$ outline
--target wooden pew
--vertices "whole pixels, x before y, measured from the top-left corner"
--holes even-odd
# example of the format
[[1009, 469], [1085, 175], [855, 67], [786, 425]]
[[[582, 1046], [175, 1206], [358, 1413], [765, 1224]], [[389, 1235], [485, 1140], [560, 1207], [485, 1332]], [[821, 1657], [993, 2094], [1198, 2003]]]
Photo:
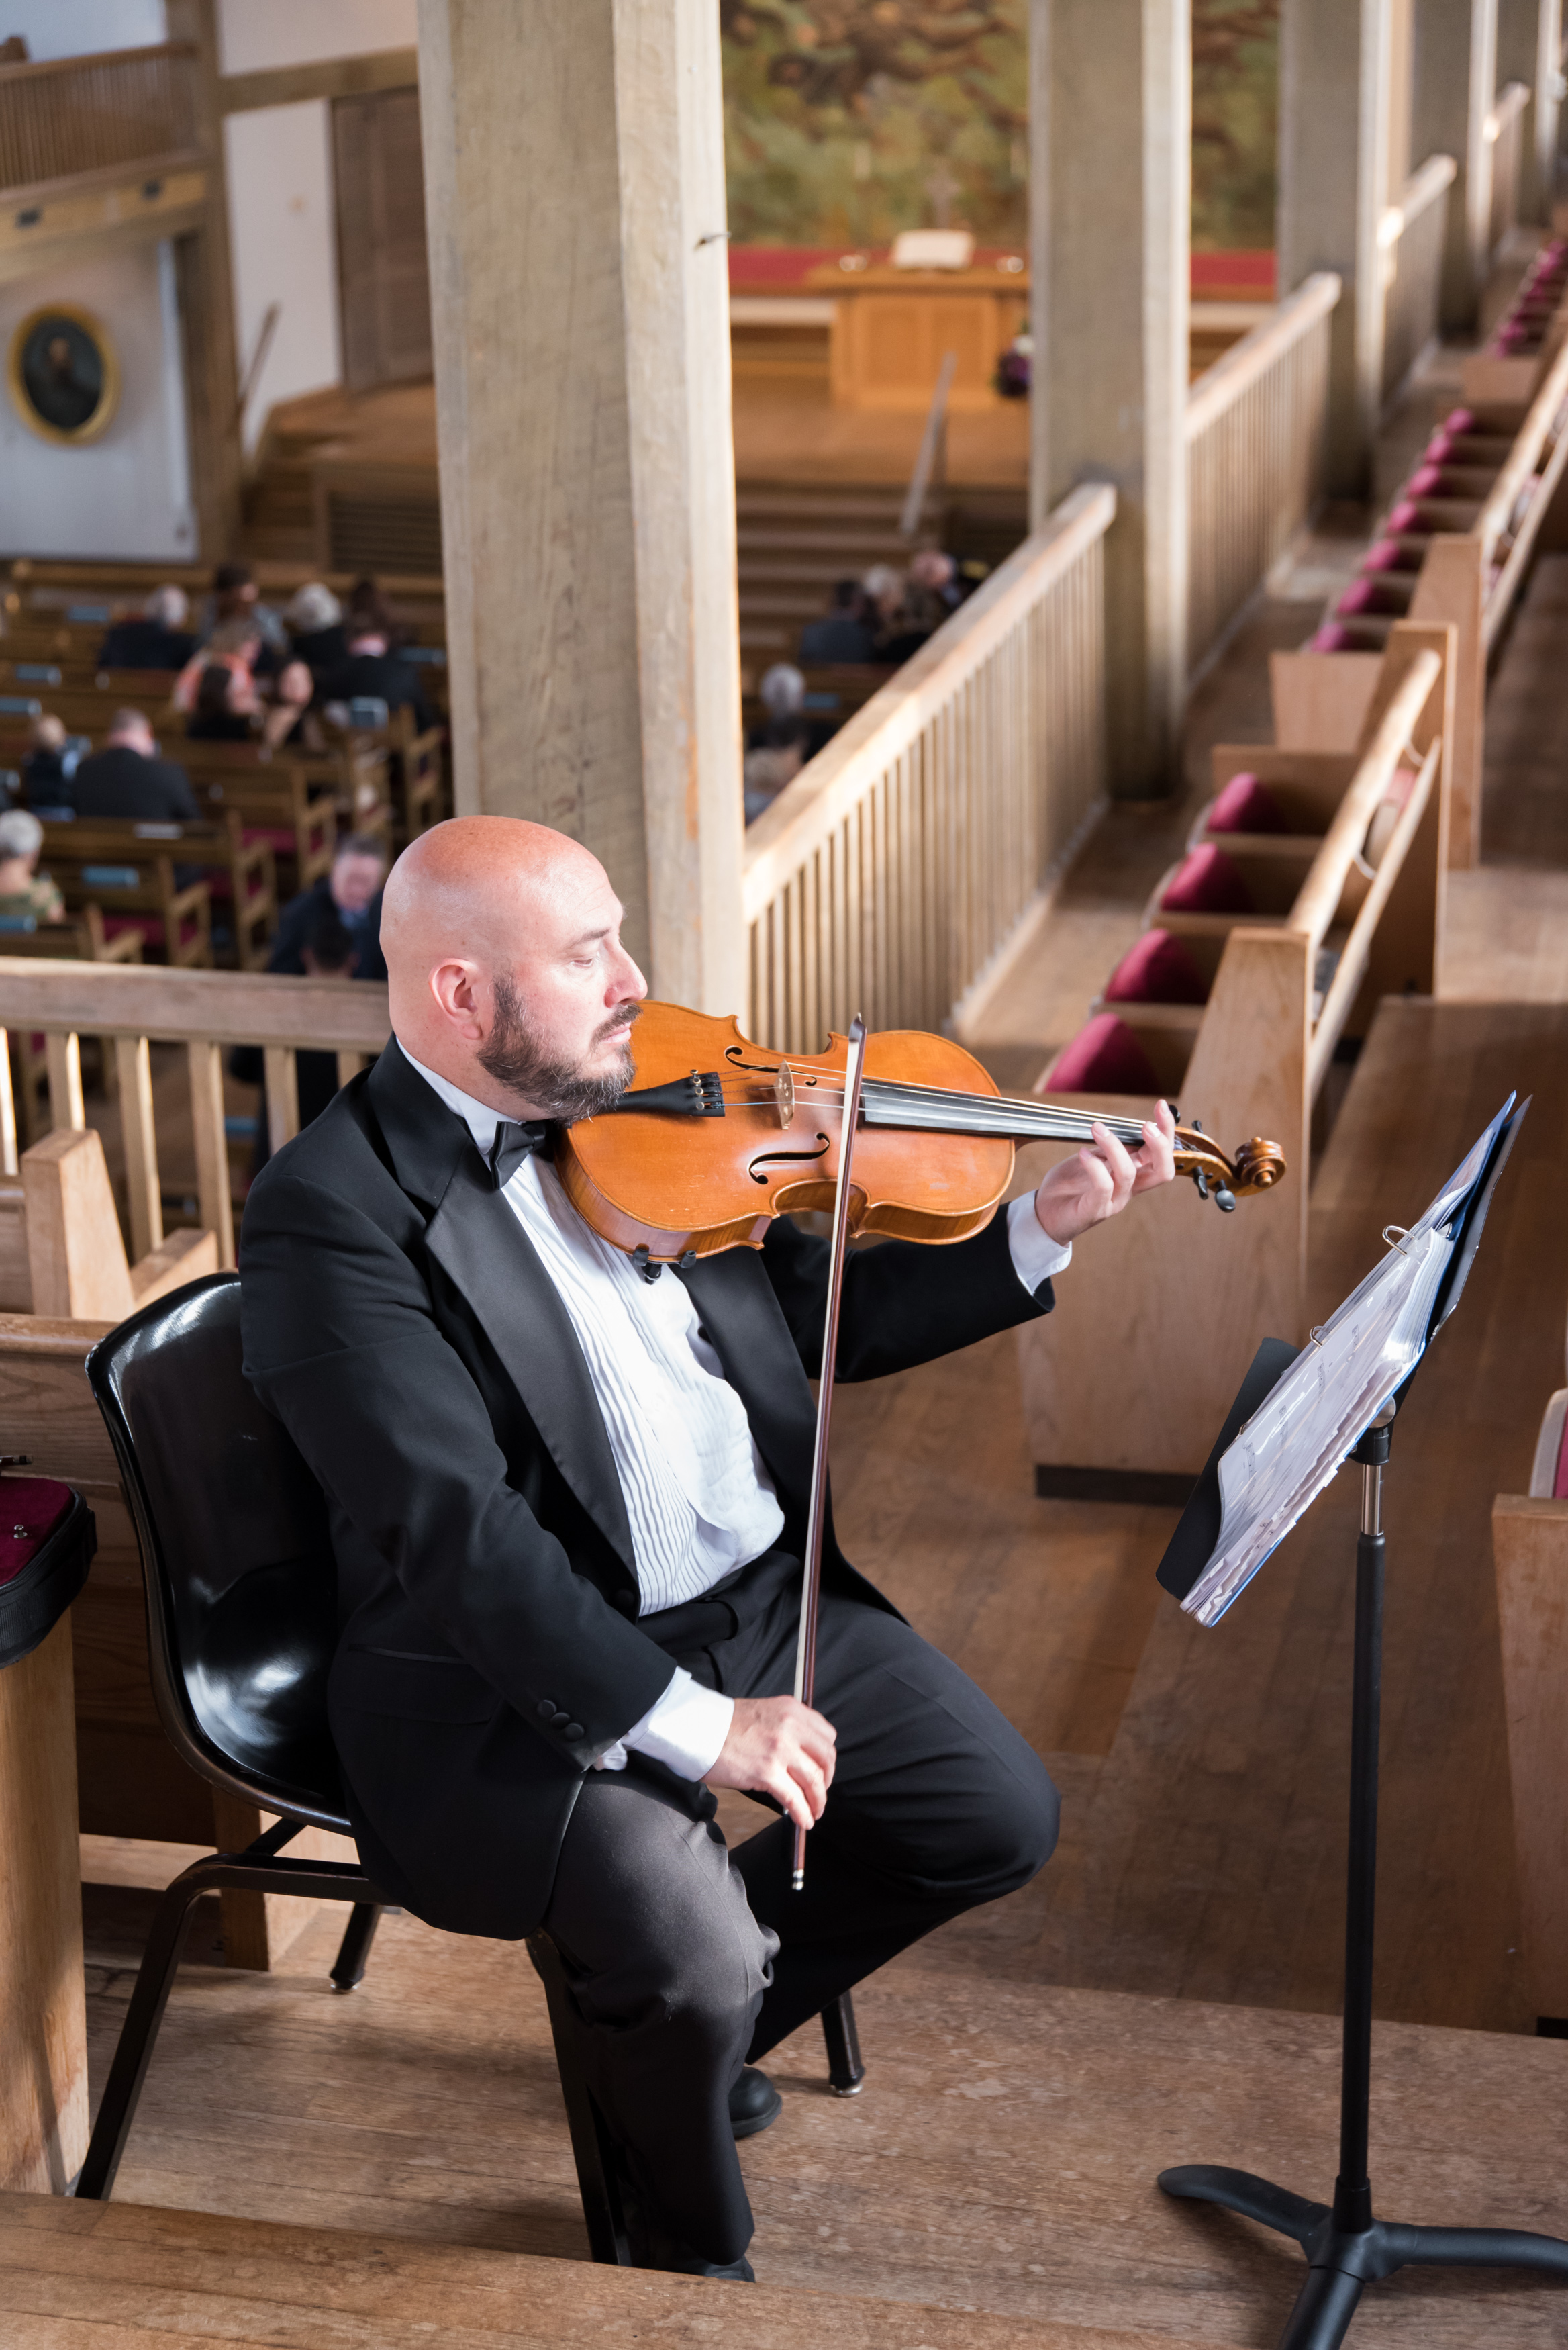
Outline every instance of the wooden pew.
[[[26, 930], [0, 920], [0, 951], [9, 957], [139, 963], [143, 959], [140, 934], [128, 930], [111, 940], [106, 935], [100, 909], [90, 903], [63, 921]], [[49, 1052], [46, 1037], [13, 1031], [10, 1055], [0, 1055], [0, 1087], [9, 1083], [15, 1090], [7, 1097], [20, 1112], [19, 1126], [24, 1144], [36, 1139], [48, 1127]], [[102, 1047], [108, 1066], [108, 1046]]]
[[1522, 1915], [1522, 1956], [1535, 2014], [1561, 2025], [1568, 2021], [1568, 1502], [1504, 1493], [1494, 1502], [1491, 1526], [1516, 1846]]
[[[1289, 1170], [1274, 1191], [1241, 1201], [1230, 1217], [1200, 1205], [1185, 1182], [1139, 1203], [1137, 1214], [1080, 1243], [1050, 1319], [1019, 1333], [1023, 1399], [1040, 1491], [1087, 1496], [1179, 1499], [1200, 1467], [1260, 1338], [1305, 1339], [1307, 1206], [1314, 1107], [1341, 1037], [1358, 1034], [1384, 993], [1432, 992], [1441, 929], [1452, 703], [1452, 632], [1402, 622], [1393, 634], [1365, 718], [1359, 755], [1335, 763], [1288, 744], [1216, 752], [1217, 783], [1244, 763], [1321, 806], [1327, 822], [1303, 868], [1301, 842], [1268, 835], [1252, 842], [1258, 863], [1269, 840], [1275, 848], [1276, 910], [1241, 916], [1159, 916], [1215, 972], [1204, 1006], [1114, 1005], [1145, 1046], [1162, 1090], [1230, 1149], [1257, 1135], [1282, 1146]], [[1375, 874], [1366, 871], [1359, 851], [1397, 768], [1413, 754], [1418, 775]], [[1092, 1113], [1148, 1117], [1147, 1098], [1058, 1094], [1043, 1086], [1047, 1097]], [[1022, 1155], [1016, 1189], [1036, 1181], [1060, 1150], [1036, 1146]], [[1325, 944], [1335, 958], [1324, 988], [1314, 984]]]
[[[81, 822], [47, 824], [40, 867], [57, 883], [69, 910], [81, 910], [90, 902], [103, 909], [106, 933], [112, 938], [129, 924], [140, 939], [144, 950], [158, 953], [172, 967], [203, 968], [212, 966], [211, 890], [206, 879], [178, 879], [175, 868], [183, 828]], [[221, 847], [226, 862], [230, 838], [213, 827], [202, 827], [198, 846], [207, 852], [197, 862], [215, 861]]]
[[[156, 848], [179, 866], [205, 868], [209, 894], [230, 906], [234, 958], [239, 969], [265, 969], [278, 908], [275, 863], [269, 839], [257, 829], [247, 833], [236, 810], [225, 807], [211, 822], [149, 822], [126, 819], [78, 819], [45, 824], [40, 868], [55, 874], [72, 910], [77, 910], [80, 890], [63, 877], [131, 868]], [[91, 883], [109, 915], [123, 914], [125, 899], [106, 883]]]

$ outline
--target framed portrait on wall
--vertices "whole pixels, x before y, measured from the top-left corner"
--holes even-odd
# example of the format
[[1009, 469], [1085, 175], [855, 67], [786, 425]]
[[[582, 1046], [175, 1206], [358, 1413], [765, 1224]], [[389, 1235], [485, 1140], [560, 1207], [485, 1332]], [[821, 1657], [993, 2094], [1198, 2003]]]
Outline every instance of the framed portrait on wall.
[[12, 403], [26, 426], [42, 439], [63, 444], [87, 443], [99, 439], [112, 420], [119, 397], [120, 373], [114, 344], [105, 325], [87, 310], [60, 303], [36, 308], [17, 323], [8, 350], [7, 384]]

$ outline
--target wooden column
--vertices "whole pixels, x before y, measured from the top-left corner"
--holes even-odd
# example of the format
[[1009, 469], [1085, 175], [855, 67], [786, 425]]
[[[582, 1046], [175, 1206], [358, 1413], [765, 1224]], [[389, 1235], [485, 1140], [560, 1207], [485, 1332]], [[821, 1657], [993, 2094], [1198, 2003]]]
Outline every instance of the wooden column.
[[238, 426], [238, 382], [218, 54], [217, 0], [166, 0], [169, 38], [197, 43], [195, 129], [206, 162], [207, 185], [202, 225], [175, 241], [176, 277], [185, 354], [186, 402], [192, 490], [202, 561], [216, 563], [235, 553], [241, 522], [241, 454]]
[[1185, 423], [1188, 379], [1190, 154], [1190, 19], [1188, 0], [1031, 0], [1033, 323], [1037, 368], [1033, 402], [1032, 507], [1035, 529], [1064, 494], [1085, 481], [1115, 484], [1117, 514], [1106, 545], [1108, 771], [1112, 792], [1124, 798], [1158, 795], [1174, 785], [1186, 681], [1188, 516]]
[[1498, 0], [1496, 83], [1500, 89], [1517, 80], [1532, 90], [1532, 104], [1523, 120], [1518, 215], [1522, 223], [1543, 223], [1549, 218], [1553, 182], [1558, 118], [1557, 77], [1561, 46], [1562, 0]]
[[1455, 157], [1459, 172], [1450, 195], [1441, 302], [1441, 324], [1446, 330], [1462, 331], [1475, 327], [1487, 271], [1491, 191], [1491, 147], [1487, 137], [1487, 123], [1496, 90], [1498, 0], [1418, 0], [1416, 25], [1413, 121], [1416, 157], [1445, 152]]
[[420, 49], [456, 792], [459, 810], [530, 816], [578, 837], [602, 858], [627, 908], [626, 938], [659, 994], [717, 1013], [737, 1009], [742, 992], [741, 741], [725, 199], [717, 8], [703, 0], [420, 0]]
[[1338, 272], [1345, 288], [1332, 319], [1326, 488], [1334, 496], [1363, 498], [1370, 494], [1372, 458], [1381, 401], [1385, 299], [1379, 227], [1388, 199], [1393, 15], [1386, 0], [1283, 0], [1281, 34], [1278, 241], [1279, 289], [1289, 293], [1317, 269]]
[[70, 1620], [67, 1615], [31, 1654], [0, 1670], [0, 2189], [63, 2193], [86, 2158], [88, 2111]]

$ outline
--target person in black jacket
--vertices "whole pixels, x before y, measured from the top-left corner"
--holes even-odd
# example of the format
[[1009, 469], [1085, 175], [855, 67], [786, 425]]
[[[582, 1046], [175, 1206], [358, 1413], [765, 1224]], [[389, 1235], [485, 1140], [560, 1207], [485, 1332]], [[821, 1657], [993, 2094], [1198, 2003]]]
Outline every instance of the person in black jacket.
[[293, 658], [305, 662], [317, 681], [341, 665], [348, 656], [348, 642], [342, 620], [342, 607], [337, 598], [321, 582], [309, 582], [298, 588], [284, 611], [283, 618], [290, 632]]
[[[644, 1277], [570, 1205], [552, 1159], [556, 1128], [607, 1108], [633, 1076], [642, 977], [619, 942], [620, 907], [598, 861], [566, 837], [513, 819], [474, 816], [437, 825], [409, 846], [387, 882], [382, 926], [393, 1040], [265, 1170], [249, 1194], [240, 1251], [244, 1375], [300, 1449], [327, 1496], [336, 1560], [339, 1633], [328, 1714], [360, 1853], [384, 1898], [453, 1931], [514, 1939], [545, 1925], [567, 1970], [590, 2084], [615, 2145], [639, 2263], [745, 2279], [752, 2223], [733, 2141], [775, 2117], [781, 2102], [754, 2061], [872, 1970], [944, 1919], [1026, 1883], [1053, 1849], [1057, 1798], [1034, 1752], [971, 1681], [919, 1638], [826, 1538], [815, 1711], [791, 1697], [826, 1281], [826, 1246], [781, 1217], [763, 1239]], [[1074, 1239], [1173, 1172], [1168, 1112], [1133, 1159], [1105, 1132], [964, 1243], [930, 1249], [888, 1241], [848, 1259], [836, 1362], [848, 1380], [898, 1371], [1045, 1313]], [[713, 1786], [750, 1790], [780, 1814], [731, 1857], [714, 1823]], [[794, 1825], [813, 1826], [804, 1891], [790, 1889]]]
[[383, 884], [386, 874], [386, 849], [379, 835], [342, 835], [336, 844], [329, 874], [287, 902], [283, 910], [266, 969], [302, 976], [308, 969], [306, 945], [325, 916], [330, 914], [346, 928], [355, 951], [354, 976], [383, 983], [389, 976], [379, 941]]
[[184, 628], [189, 611], [188, 598], [179, 587], [164, 586], [149, 598], [141, 615], [117, 622], [109, 630], [99, 651], [99, 669], [179, 672], [195, 651], [197, 639]]
[[68, 785], [70, 803], [79, 817], [130, 818], [150, 821], [195, 820], [201, 813], [184, 769], [161, 757], [149, 720], [139, 711], [123, 709], [116, 712], [102, 750], [81, 759]]
[[320, 697], [324, 702], [346, 702], [359, 697], [383, 700], [391, 712], [405, 705], [412, 710], [417, 729], [422, 733], [435, 723], [424, 693], [418, 666], [389, 649], [388, 638], [374, 623], [350, 614], [347, 624], [348, 657], [320, 680]]

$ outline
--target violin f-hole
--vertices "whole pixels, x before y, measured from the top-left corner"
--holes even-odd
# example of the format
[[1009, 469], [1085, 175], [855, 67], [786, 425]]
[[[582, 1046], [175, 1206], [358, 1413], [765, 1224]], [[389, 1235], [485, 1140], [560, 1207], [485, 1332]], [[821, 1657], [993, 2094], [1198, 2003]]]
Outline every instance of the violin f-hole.
[[770, 1179], [771, 1170], [804, 1162], [821, 1161], [830, 1148], [829, 1138], [819, 1133], [815, 1138], [816, 1149], [795, 1150], [780, 1150], [761, 1154], [749, 1162], [748, 1170], [753, 1181], [760, 1185], [766, 1185]]

